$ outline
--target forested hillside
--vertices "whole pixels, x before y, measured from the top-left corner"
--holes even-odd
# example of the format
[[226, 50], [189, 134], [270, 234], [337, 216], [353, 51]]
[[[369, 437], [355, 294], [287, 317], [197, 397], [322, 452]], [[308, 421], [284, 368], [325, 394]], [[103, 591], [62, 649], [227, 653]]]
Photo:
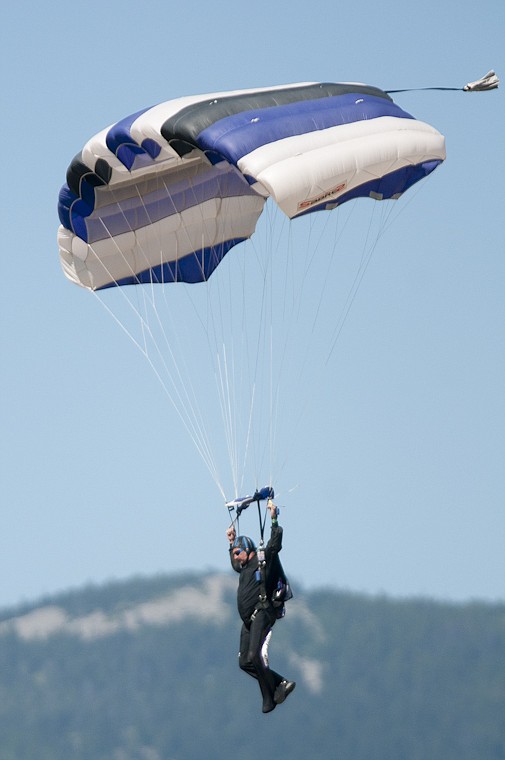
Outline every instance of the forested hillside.
[[271, 666], [298, 682], [295, 692], [271, 714], [262, 715], [258, 685], [237, 667], [239, 622], [235, 610], [235, 575], [155, 577], [93, 587], [45, 599], [31, 606], [0, 612], [0, 760], [219, 760], [234, 757], [250, 760], [264, 754], [284, 760], [501, 760], [505, 759], [505, 605], [479, 604], [457, 605], [421, 600], [395, 600], [324, 590], [307, 594], [298, 589], [285, 618], [276, 625], [270, 651]]

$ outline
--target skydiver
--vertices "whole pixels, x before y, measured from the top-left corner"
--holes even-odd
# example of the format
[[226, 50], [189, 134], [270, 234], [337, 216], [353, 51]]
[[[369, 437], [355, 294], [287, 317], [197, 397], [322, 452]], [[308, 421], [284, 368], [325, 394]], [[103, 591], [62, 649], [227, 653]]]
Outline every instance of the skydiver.
[[[295, 689], [295, 682], [286, 679], [271, 669], [268, 662], [268, 645], [272, 628], [276, 620], [283, 614], [278, 612], [281, 605], [275, 596], [279, 579], [287, 583], [278, 554], [281, 550], [283, 530], [277, 521], [277, 508], [271, 499], [266, 505], [271, 515], [271, 536], [264, 550], [265, 563], [260, 565], [257, 550], [252, 540], [246, 536], [237, 536], [234, 526], [229, 527], [226, 532], [229, 543], [230, 560], [234, 570], [240, 574], [237, 593], [237, 604], [242, 623], [240, 638], [239, 667], [258, 681], [262, 696], [262, 713], [269, 713]], [[288, 589], [286, 599], [292, 596]]]

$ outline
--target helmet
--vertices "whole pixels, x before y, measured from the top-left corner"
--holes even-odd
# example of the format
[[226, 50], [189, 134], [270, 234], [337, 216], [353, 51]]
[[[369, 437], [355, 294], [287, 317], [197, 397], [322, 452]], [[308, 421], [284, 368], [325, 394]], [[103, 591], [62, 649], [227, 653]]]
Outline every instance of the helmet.
[[256, 551], [256, 547], [252, 539], [246, 536], [238, 536], [233, 543], [233, 549], [238, 548], [245, 551], [249, 553]]

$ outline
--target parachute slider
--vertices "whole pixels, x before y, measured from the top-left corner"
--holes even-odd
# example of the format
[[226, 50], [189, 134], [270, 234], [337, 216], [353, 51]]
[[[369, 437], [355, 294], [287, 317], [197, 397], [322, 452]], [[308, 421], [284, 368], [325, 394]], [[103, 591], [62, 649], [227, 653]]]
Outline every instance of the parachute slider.
[[254, 495], [250, 495], [243, 497], [238, 497], [232, 501], [226, 502], [226, 506], [230, 512], [235, 509], [238, 517], [248, 506], [254, 502], [258, 502], [266, 499], [270, 499], [274, 498], [274, 489], [271, 487], [264, 487], [264, 488], [257, 490]]
[[486, 75], [477, 81], [466, 84], [463, 88], [464, 91], [484, 91], [493, 89], [498, 88], [499, 84], [499, 79], [494, 70], [490, 70]]

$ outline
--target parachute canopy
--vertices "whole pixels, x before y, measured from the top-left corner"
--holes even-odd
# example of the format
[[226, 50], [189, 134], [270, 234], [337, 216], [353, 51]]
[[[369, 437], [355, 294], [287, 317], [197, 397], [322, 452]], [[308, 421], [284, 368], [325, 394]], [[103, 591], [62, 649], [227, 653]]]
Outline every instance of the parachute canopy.
[[60, 226], [58, 236], [61, 261], [66, 277], [91, 291], [118, 285], [160, 282], [199, 282], [207, 280], [228, 251], [252, 235], [266, 199], [270, 196], [290, 219], [322, 209], [330, 210], [355, 197], [369, 197], [376, 200], [395, 198], [436, 168], [445, 158], [444, 138], [436, 129], [404, 112], [383, 90], [361, 84], [303, 83], [293, 85], [178, 98], [135, 113], [97, 134], [72, 161], [59, 197]]

